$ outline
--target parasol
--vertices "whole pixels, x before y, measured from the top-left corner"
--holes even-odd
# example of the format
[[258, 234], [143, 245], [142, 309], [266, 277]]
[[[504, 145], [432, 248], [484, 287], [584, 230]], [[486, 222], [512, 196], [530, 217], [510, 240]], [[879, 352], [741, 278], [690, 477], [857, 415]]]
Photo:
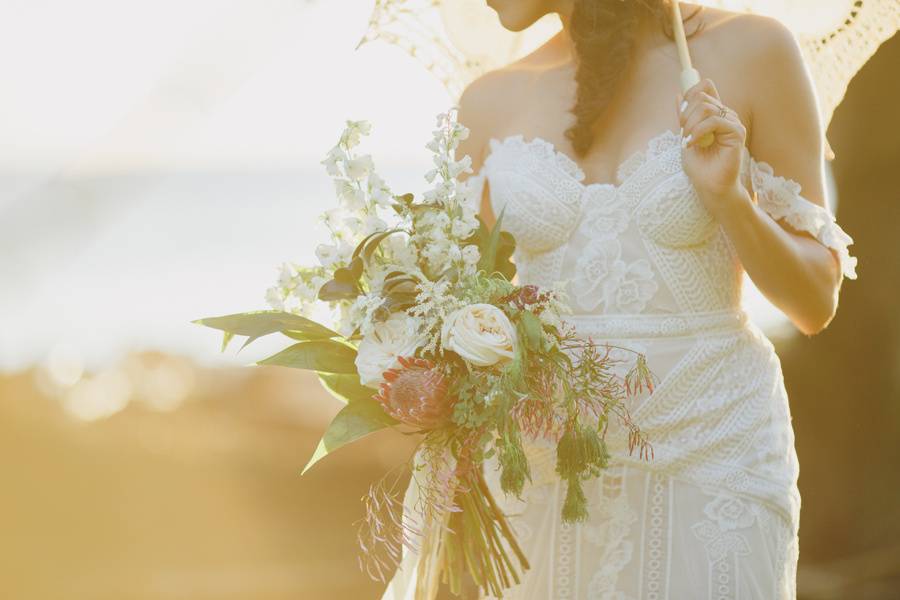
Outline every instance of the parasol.
[[[523, 56], [539, 46], [560, 30], [561, 23], [555, 14], [545, 16], [523, 32], [512, 33], [502, 27], [495, 12], [482, 0], [376, 0], [366, 33], [360, 41], [360, 45], [377, 39], [400, 46], [423, 63], [427, 69], [439, 78], [453, 98], [457, 99], [467, 84], [485, 72], [504, 65]], [[792, 30], [798, 41], [816, 88], [823, 127], [827, 129], [834, 111], [843, 98], [849, 82], [882, 43], [900, 28], [900, 0], [695, 0], [696, 4], [736, 11], [757, 13], [777, 18]], [[676, 26], [675, 30], [683, 70], [681, 86], [686, 87], [697, 78], [696, 71], [690, 73], [690, 59], [684, 44], [678, 41], [683, 34]]]

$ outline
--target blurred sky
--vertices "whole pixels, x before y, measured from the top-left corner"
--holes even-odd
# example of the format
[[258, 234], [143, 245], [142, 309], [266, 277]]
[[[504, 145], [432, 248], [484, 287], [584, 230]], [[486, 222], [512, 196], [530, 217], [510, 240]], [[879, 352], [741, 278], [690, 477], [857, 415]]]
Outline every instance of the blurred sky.
[[[376, 42], [354, 49], [365, 30], [372, 1], [242, 0], [80, 0], [0, 0], [0, 75], [6, 83], [0, 99], [0, 370], [19, 369], [61, 354], [90, 367], [101, 367], [129, 350], [154, 349], [187, 354], [204, 363], [248, 364], [285, 344], [282, 340], [262, 340], [240, 355], [218, 353], [218, 335], [188, 321], [202, 317], [266, 308], [264, 294], [282, 261], [313, 262], [313, 248], [326, 237], [315, 217], [334, 202], [330, 181], [319, 162], [336, 141], [346, 119], [368, 119], [374, 128], [364, 147], [395, 192], [423, 192], [430, 161], [426, 148], [436, 115], [452, 103], [439, 81], [399, 50]], [[786, 323], [752, 289], [747, 302], [757, 321], [772, 332]]]

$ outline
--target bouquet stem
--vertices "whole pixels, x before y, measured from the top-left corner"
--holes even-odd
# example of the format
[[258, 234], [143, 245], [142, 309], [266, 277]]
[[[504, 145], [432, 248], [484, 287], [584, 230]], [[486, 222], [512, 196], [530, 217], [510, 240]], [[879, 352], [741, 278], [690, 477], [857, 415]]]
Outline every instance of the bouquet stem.
[[507, 545], [518, 561], [522, 574], [529, 569], [530, 565], [507, 520], [488, 487], [481, 468], [474, 468], [467, 477], [467, 487], [457, 492], [455, 500], [462, 510], [444, 513], [441, 519], [430, 526], [423, 542], [415, 600], [433, 600], [437, 594], [439, 580], [448, 585], [452, 593], [458, 595], [462, 588], [462, 575], [466, 570], [478, 587], [501, 599], [504, 590], [521, 581], [520, 573], [507, 550]]

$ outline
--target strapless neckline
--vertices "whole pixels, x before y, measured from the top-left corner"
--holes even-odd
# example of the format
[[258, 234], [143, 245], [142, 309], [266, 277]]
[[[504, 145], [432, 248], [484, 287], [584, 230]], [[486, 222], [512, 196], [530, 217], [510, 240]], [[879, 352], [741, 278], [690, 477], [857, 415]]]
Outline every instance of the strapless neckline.
[[490, 150], [484, 161], [491, 155], [496, 147], [506, 145], [512, 142], [518, 142], [524, 145], [543, 147], [546, 151], [554, 156], [568, 174], [585, 189], [594, 188], [603, 188], [618, 189], [627, 184], [630, 178], [647, 158], [648, 153], [654, 148], [662, 144], [668, 146], [670, 142], [680, 144], [682, 139], [680, 134], [671, 129], [665, 129], [647, 140], [642, 146], [616, 165], [615, 174], [616, 182], [585, 182], [586, 174], [577, 161], [568, 154], [556, 147], [554, 143], [539, 136], [534, 136], [527, 138], [521, 133], [511, 134], [501, 138], [492, 137], [489, 141]]
[[[527, 138], [521, 133], [511, 134], [501, 138], [493, 137], [489, 139], [490, 150], [485, 157], [483, 163], [493, 154], [496, 147], [507, 145], [513, 142], [517, 142], [525, 146], [542, 147], [560, 163], [566, 173], [585, 190], [595, 188], [605, 188], [617, 191], [626, 185], [631, 178], [650, 157], [658, 154], [666, 148], [681, 144], [682, 135], [671, 129], [666, 129], [646, 140], [644, 144], [616, 165], [615, 174], [616, 182], [585, 182], [586, 174], [577, 161], [567, 153], [559, 149], [554, 143], [539, 136], [534, 136]], [[749, 155], [749, 150], [745, 145], [742, 152]]]

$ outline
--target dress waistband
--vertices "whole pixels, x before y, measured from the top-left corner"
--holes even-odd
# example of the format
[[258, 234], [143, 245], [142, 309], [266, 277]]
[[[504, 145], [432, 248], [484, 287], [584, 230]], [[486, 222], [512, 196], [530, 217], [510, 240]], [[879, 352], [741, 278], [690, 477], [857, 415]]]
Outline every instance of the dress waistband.
[[614, 338], [623, 339], [691, 336], [739, 331], [745, 329], [748, 322], [747, 313], [741, 308], [730, 308], [720, 310], [691, 313], [668, 314], [664, 313], [622, 314], [596, 314], [564, 315], [562, 320], [573, 326], [579, 336], [598, 338]]

